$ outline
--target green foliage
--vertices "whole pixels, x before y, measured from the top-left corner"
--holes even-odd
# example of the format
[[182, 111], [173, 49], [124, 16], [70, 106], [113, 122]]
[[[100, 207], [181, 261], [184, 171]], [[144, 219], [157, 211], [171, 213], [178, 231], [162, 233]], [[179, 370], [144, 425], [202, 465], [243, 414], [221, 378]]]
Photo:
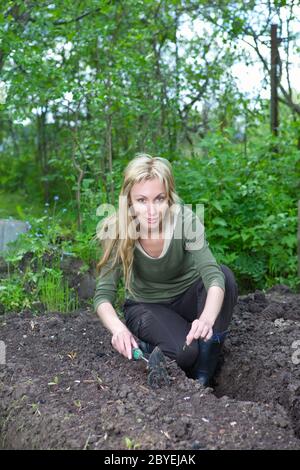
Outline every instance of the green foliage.
[[[57, 195], [51, 209], [47, 203], [42, 218], [28, 217], [27, 221], [29, 229], [26, 233], [20, 234], [16, 241], [9, 244], [9, 249], [4, 254], [4, 258], [9, 267], [8, 277], [3, 282], [0, 292], [0, 302], [4, 307], [5, 311], [19, 311], [25, 308], [30, 308], [35, 311], [36, 304], [41, 303], [47, 311], [54, 310], [64, 313], [78, 309], [78, 300], [76, 292], [68, 286], [67, 281], [63, 279], [63, 273], [60, 267], [60, 263], [64, 255], [69, 255], [77, 252], [83, 254], [84, 250], [81, 240], [78, 246], [74, 244], [74, 253], [68, 253], [71, 242], [71, 228], [64, 224], [62, 220], [66, 213], [65, 209], [57, 210]], [[19, 266], [29, 254], [31, 258], [24, 272], [20, 271]], [[90, 254], [88, 246], [84, 251]]]
[[[214, 132], [201, 141], [200, 147], [208, 153], [208, 158], [199, 153], [198, 159], [174, 162], [177, 185], [177, 189], [186, 203], [193, 204], [193, 209], [198, 204], [204, 204], [204, 221], [207, 233], [207, 237], [213, 252], [220, 263], [228, 264], [237, 276], [241, 289], [266, 288], [276, 283], [285, 283], [295, 289], [299, 284], [297, 277], [297, 203], [299, 191], [299, 182], [296, 168], [299, 163], [299, 152], [293, 145], [273, 138], [265, 138], [263, 142], [252, 140], [246, 155], [223, 134]], [[272, 150], [276, 145], [277, 151], [276, 155]]]
[[33, 254], [36, 259], [40, 259], [44, 253], [50, 252], [54, 253], [59, 250], [60, 242], [62, 239], [62, 247], [64, 244], [63, 240], [67, 240], [70, 235], [72, 229], [63, 223], [63, 218], [65, 218], [66, 209], [63, 209], [57, 212], [56, 205], [58, 199], [55, 199], [53, 207], [51, 209], [48, 203], [45, 204], [44, 215], [37, 218], [33, 216], [28, 216], [26, 222], [29, 229], [28, 231], [19, 235], [18, 239], [14, 242], [9, 244], [9, 249], [5, 256], [6, 261], [13, 264], [21, 260], [24, 255], [29, 252]]
[[[96, 209], [101, 203], [108, 202], [118, 205], [117, 197], [122, 183], [123, 169], [137, 151], [167, 157], [173, 164], [179, 193], [185, 203], [204, 204], [207, 237], [218, 262], [230, 265], [237, 276], [241, 289], [265, 288], [276, 282], [284, 282], [297, 289], [296, 219], [299, 194], [299, 115], [293, 106], [280, 104], [280, 139], [271, 139], [269, 129], [269, 102], [258, 97], [255, 101], [240, 93], [231, 70], [232, 65], [251, 62], [249, 53], [241, 48], [238, 41], [252, 36], [261, 37], [260, 26], [268, 23], [264, 14], [279, 17], [292, 32], [297, 17], [294, 2], [274, 1], [264, 12], [259, 1], [239, 2], [220, 2], [168, 0], [161, 2], [129, 0], [118, 2], [92, 0], [77, 2], [58, 0], [54, 2], [6, 2], [0, 12], [0, 34], [1, 78], [8, 86], [8, 94], [0, 109], [0, 138], [1, 144], [0, 175], [0, 217], [15, 217], [30, 222], [30, 231], [20, 237], [5, 256], [16, 276], [17, 266], [29, 252], [39, 267], [39, 274], [31, 266], [23, 280], [11, 276], [2, 283], [3, 304], [16, 310], [33, 302], [33, 296], [48, 295], [56, 282], [62, 299], [68, 303], [67, 287], [61, 284], [59, 271], [44, 273], [44, 258], [59, 259], [73, 254], [85, 262], [84, 271], [100, 258], [100, 248], [93, 238], [98, 220]], [[181, 26], [192, 26], [193, 20], [202, 21], [203, 29], [194, 24], [195, 34], [190, 37], [184, 36]], [[291, 35], [288, 50], [297, 50], [298, 35]], [[293, 91], [293, 102], [299, 105], [299, 97]], [[47, 281], [44, 285], [38, 282], [45, 274]], [[118, 303], [125, 291], [121, 285]], [[283, 62], [289, 64], [288, 57], [282, 56]], [[33, 291], [26, 289], [27, 281]]]
[[25, 291], [21, 276], [15, 275], [11, 277], [1, 280], [0, 291], [0, 303], [3, 307], [6, 312], [16, 311], [20, 311], [26, 308], [30, 308], [34, 300], [31, 294]]
[[[36, 204], [30, 199], [26, 193], [14, 192], [12, 193], [8, 192], [4, 192], [3, 189], [0, 193], [0, 218], [5, 219], [10, 217], [15, 218], [21, 220], [26, 220], [27, 216], [39, 216], [42, 211], [39, 205]], [[1, 167], [0, 170], [1, 173]]]
[[41, 259], [38, 259], [38, 269], [33, 272], [32, 267], [28, 266], [23, 274], [16, 270], [6, 278], [1, 281], [0, 292], [0, 303], [3, 307], [5, 312], [18, 312], [28, 308], [34, 313], [39, 311], [41, 304], [46, 311], [58, 311], [64, 313], [70, 313], [78, 308], [78, 298], [74, 289], [70, 288], [66, 280], [63, 279], [63, 273], [59, 267], [58, 261], [52, 263], [54, 267], [50, 268], [41, 264]]

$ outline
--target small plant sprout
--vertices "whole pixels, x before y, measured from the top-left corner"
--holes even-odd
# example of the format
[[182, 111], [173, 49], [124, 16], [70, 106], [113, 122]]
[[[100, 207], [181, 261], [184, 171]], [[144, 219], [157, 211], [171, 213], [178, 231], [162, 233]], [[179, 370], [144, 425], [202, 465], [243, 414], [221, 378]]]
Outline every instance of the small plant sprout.
[[33, 404], [29, 404], [29, 407], [30, 405], [34, 413], [34, 415], [41, 416], [41, 413], [39, 409], [39, 405], [36, 403], [31, 403]]
[[126, 447], [129, 450], [133, 450], [137, 449], [142, 445], [138, 443], [133, 439], [128, 438], [130, 437], [126, 437], [124, 438]]
[[59, 380], [58, 376], [55, 376], [52, 382], [49, 382], [48, 385], [51, 386], [58, 385], [59, 381]]
[[76, 407], [78, 410], [80, 412], [82, 408], [82, 404], [80, 400], [78, 399], [79, 400], [74, 400], [74, 402], [73, 402]]

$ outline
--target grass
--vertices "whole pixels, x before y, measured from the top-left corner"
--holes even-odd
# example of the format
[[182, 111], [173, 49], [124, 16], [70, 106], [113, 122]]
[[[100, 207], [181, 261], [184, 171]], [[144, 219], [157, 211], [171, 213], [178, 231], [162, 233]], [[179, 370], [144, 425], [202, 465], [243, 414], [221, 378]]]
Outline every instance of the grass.
[[0, 190], [0, 218], [10, 218], [8, 217], [16, 218], [20, 220], [25, 220], [28, 215], [30, 215], [38, 217], [42, 214], [43, 208], [42, 206], [32, 202], [28, 202], [28, 195], [21, 193], [8, 193]]
[[74, 290], [70, 288], [67, 282], [62, 279], [62, 273], [59, 273], [50, 269], [45, 268], [45, 275], [39, 279], [38, 285], [39, 297], [40, 301], [45, 305], [47, 311], [58, 311], [62, 313], [66, 313], [74, 311], [78, 308], [78, 297]]

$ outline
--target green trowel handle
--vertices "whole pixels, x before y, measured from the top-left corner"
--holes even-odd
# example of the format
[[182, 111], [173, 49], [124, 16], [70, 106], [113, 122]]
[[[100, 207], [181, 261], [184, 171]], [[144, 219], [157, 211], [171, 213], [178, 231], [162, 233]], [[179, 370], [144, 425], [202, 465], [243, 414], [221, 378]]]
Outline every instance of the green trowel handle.
[[144, 358], [142, 350], [138, 348], [134, 348], [132, 351], [132, 356], [134, 360], [144, 359], [142, 358]]

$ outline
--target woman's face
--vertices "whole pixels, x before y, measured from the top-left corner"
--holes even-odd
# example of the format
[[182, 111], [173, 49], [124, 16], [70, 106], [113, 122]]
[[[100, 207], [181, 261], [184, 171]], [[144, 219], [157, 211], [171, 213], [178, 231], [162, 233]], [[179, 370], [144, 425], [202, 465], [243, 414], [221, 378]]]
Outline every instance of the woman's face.
[[141, 227], [141, 232], [157, 232], [168, 208], [168, 199], [164, 183], [160, 183], [160, 179], [156, 178], [151, 180], [146, 180], [139, 183], [135, 183], [132, 188], [130, 194], [131, 201], [134, 213], [136, 215]]

